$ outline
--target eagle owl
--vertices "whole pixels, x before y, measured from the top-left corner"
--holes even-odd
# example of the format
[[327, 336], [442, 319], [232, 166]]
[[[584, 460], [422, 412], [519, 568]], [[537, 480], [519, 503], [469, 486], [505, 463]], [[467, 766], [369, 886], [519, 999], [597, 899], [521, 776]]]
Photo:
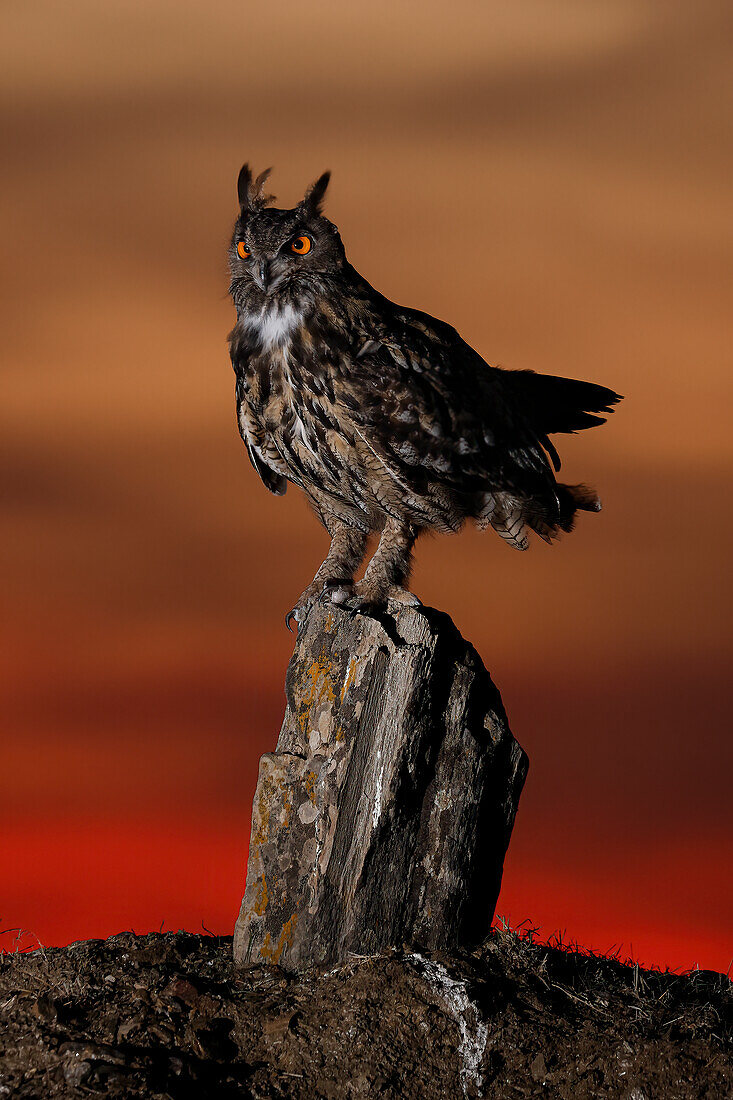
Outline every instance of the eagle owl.
[[[330, 173], [324, 173], [292, 210], [275, 209], [263, 189], [269, 170], [254, 179], [246, 164], [238, 177], [239, 210], [229, 248], [230, 288], [238, 319], [228, 341], [235, 374], [239, 430], [255, 470], [271, 493], [284, 494], [289, 481], [303, 490], [332, 539], [328, 555], [286, 620], [302, 622], [316, 599], [330, 600], [358, 611], [376, 610], [390, 598], [415, 605], [420, 602], [406, 589], [415, 539], [424, 531], [456, 532], [469, 519], [493, 530], [513, 548], [526, 550], [531, 531], [547, 542], [572, 529], [577, 510], [599, 511], [601, 502], [587, 486], [558, 483], [559, 458], [550, 436], [600, 425], [620, 395], [593, 383], [491, 367], [447, 324], [415, 309], [398, 306], [379, 293], [348, 263], [337, 227], [321, 213]], [[354, 575], [365, 556], [368, 536], [377, 533], [380, 540], [361, 580], [354, 584]]]

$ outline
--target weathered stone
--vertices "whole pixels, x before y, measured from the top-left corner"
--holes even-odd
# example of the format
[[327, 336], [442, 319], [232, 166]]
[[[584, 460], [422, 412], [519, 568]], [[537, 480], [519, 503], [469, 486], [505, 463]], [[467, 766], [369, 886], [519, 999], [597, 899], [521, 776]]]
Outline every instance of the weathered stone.
[[462, 638], [447, 615], [428, 609], [401, 608], [395, 616], [353, 616], [335, 607], [316, 606], [301, 631], [286, 676], [287, 710], [275, 753], [262, 755], [254, 803], [246, 889], [234, 936], [235, 960], [245, 966], [273, 963], [292, 969], [341, 960], [351, 953], [368, 954], [403, 944], [445, 950], [479, 943], [488, 932], [500, 886], [503, 862], [527, 768], [527, 757], [510, 732], [499, 694], [475, 650]]

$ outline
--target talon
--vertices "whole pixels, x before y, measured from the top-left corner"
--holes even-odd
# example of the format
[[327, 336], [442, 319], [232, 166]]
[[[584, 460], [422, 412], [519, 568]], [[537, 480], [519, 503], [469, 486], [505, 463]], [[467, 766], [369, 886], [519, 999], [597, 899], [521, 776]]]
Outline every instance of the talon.
[[352, 619], [357, 615], [368, 613], [369, 605], [367, 602], [358, 599], [350, 599], [342, 605]]
[[297, 627], [299, 624], [298, 607], [293, 607], [287, 614], [285, 618], [285, 624], [288, 630], [288, 631], [292, 633], [291, 620], [295, 619]]

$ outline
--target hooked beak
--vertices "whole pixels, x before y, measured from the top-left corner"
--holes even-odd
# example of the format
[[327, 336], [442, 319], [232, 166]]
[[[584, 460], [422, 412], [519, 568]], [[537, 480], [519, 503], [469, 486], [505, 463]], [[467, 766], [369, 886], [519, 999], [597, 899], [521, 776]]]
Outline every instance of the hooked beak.
[[268, 260], [262, 260], [254, 267], [254, 277], [256, 282], [260, 289], [266, 292], [270, 284], [270, 276], [271, 274]]

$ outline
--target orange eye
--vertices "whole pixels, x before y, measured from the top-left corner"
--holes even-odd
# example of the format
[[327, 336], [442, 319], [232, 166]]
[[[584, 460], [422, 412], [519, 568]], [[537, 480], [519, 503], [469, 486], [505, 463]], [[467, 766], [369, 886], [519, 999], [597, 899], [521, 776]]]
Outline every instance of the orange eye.
[[237, 251], [238, 255], [241, 259], [245, 259], [249, 258], [250, 254], [244, 242], [240, 241], [237, 245]]
[[299, 255], [305, 255], [312, 249], [312, 242], [310, 238], [304, 235], [296, 238], [291, 243], [291, 248], [293, 252]]

